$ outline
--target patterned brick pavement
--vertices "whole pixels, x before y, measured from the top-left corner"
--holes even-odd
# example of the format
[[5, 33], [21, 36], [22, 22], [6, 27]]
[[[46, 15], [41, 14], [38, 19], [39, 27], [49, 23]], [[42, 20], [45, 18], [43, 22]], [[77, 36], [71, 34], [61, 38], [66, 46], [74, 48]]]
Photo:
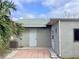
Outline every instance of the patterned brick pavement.
[[18, 50], [13, 57], [16, 58], [50, 58], [50, 54], [48, 50], [49, 49], [26, 49], [22, 50]]

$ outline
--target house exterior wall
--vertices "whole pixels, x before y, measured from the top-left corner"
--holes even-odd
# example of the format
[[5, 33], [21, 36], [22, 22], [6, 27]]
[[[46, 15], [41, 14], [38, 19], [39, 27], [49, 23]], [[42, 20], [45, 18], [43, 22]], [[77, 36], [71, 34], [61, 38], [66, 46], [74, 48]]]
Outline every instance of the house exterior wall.
[[38, 44], [37, 42], [37, 47], [50, 47], [51, 45], [50, 41], [51, 43], [50, 38], [51, 40], [50, 36], [51, 38], [50, 34], [51, 36], [50, 29], [48, 28], [41, 28], [37, 29], [38, 34], [37, 32], [37, 40]]
[[29, 36], [30, 30], [30, 29], [33, 30], [35, 29], [36, 31], [36, 36], [37, 46], [35, 47], [50, 47], [51, 44], [49, 43], [51, 42], [50, 39], [50, 29], [48, 28], [25, 28], [25, 30], [22, 34], [21, 39], [22, 37], [22, 40], [18, 39], [19, 46], [21, 46], [21, 45], [25, 47], [30, 47], [30, 42], [29, 44], [30, 40]]
[[79, 22], [77, 21], [60, 21], [60, 25], [61, 31], [60, 29], [61, 33], [61, 57], [79, 57], [79, 42], [74, 42], [74, 36], [73, 31], [75, 28], [79, 28]]
[[29, 47], [29, 29], [26, 29], [25, 27], [25, 29], [21, 36], [19, 36], [21, 37], [17, 39], [18, 43], [19, 48], [21, 46], [25, 47]]
[[[59, 38], [59, 23], [55, 23], [57, 24], [52, 25], [51, 32], [51, 37], [52, 47], [56, 54], [59, 55], [60, 55], [60, 45], [59, 41], [60, 43]], [[53, 37], [52, 38], [52, 36], [53, 36]]]

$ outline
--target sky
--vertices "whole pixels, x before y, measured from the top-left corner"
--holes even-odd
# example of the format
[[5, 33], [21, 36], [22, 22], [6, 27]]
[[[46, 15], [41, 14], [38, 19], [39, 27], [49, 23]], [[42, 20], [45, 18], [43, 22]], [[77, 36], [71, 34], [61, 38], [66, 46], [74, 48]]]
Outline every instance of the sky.
[[26, 19], [41, 18], [74, 18], [72, 17], [78, 18], [79, 16], [79, 0], [11, 0], [15, 3], [17, 10], [17, 11], [12, 12], [12, 13], [11, 17], [16, 20], [19, 19]]

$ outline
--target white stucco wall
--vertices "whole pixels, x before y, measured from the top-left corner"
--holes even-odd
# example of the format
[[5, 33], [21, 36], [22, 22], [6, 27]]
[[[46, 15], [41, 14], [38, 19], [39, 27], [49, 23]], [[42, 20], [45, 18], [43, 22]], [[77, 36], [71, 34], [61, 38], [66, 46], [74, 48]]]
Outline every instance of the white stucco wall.
[[[52, 47], [56, 54], [59, 55], [60, 55], [60, 49], [59, 36], [59, 23], [52, 25], [51, 32], [51, 37]], [[52, 38], [52, 35], [54, 35], [54, 38]], [[52, 32], [53, 30], [53, 34]]]
[[75, 28], [79, 28], [79, 22], [77, 21], [61, 21], [60, 23], [60, 27], [61, 31], [60, 29], [61, 33], [61, 56], [64, 57], [79, 57], [79, 42], [74, 42], [74, 35], [73, 31]]
[[[36, 30], [36, 47], [47, 47], [47, 48], [51, 46], [51, 45], [50, 41], [51, 43], [50, 38], [50, 34], [51, 36], [50, 32], [50, 28], [25, 28], [25, 30], [22, 34], [21, 39], [22, 37], [22, 40], [18, 39], [17, 38], [18, 44], [19, 46], [28, 47], [30, 47], [30, 42], [31, 42], [29, 33], [30, 35], [31, 33], [30, 34], [31, 30]], [[31, 34], [34, 36], [33, 34], [35, 33]], [[32, 36], [31, 37], [32, 39]], [[32, 42], [33, 42], [33, 41], [32, 40]]]

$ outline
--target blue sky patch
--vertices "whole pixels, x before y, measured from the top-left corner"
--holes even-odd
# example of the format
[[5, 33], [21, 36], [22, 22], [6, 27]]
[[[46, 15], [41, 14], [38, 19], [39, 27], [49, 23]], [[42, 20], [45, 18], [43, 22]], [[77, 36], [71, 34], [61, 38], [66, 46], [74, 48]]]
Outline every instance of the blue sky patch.
[[17, 11], [16, 11], [12, 13], [11, 17], [16, 19], [25, 18], [38, 18], [36, 17], [41, 18], [52, 18], [50, 17], [54, 18], [55, 17], [56, 18], [61, 17], [59, 18], [64, 17], [77, 17], [78, 19], [79, 15], [79, 10], [78, 12], [79, 8], [79, 0], [12, 0], [15, 4], [17, 8]]

